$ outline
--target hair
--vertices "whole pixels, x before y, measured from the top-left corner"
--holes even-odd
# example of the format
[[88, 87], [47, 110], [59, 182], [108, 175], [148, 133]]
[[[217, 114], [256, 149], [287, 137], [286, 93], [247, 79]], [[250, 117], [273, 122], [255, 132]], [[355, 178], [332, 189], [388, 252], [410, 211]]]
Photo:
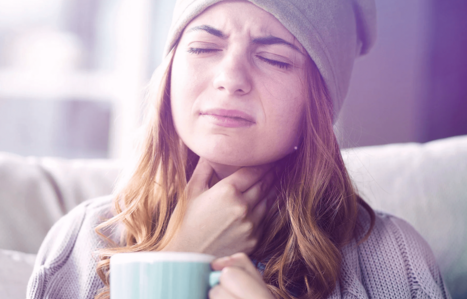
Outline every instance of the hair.
[[[250, 257], [265, 265], [263, 278], [271, 292], [278, 298], [325, 298], [332, 292], [339, 278], [342, 257], [339, 250], [354, 238], [361, 238], [360, 243], [369, 235], [374, 225], [375, 214], [369, 205], [358, 196], [345, 167], [333, 129], [333, 107], [323, 80], [314, 62], [308, 57], [305, 86], [308, 99], [304, 114], [300, 145], [296, 151], [276, 163], [278, 198], [264, 219], [264, 234]], [[181, 222], [186, 203], [185, 189], [199, 158], [182, 143], [175, 130], [170, 105], [171, 71], [175, 47], [167, 57], [167, 65], [161, 78], [153, 75], [150, 85], [153, 91], [149, 93], [149, 110], [143, 126], [143, 137], [137, 162], [129, 177], [115, 193], [115, 216], [97, 227], [95, 231], [108, 241], [109, 247], [99, 250], [100, 259], [96, 270], [105, 286], [95, 298], [109, 298], [110, 257], [114, 254], [125, 252], [158, 251], [166, 246]], [[364, 237], [356, 224], [360, 206], [368, 212], [372, 222]], [[120, 244], [113, 243], [103, 232], [116, 225], [124, 225]], [[176, 224], [168, 226], [169, 220]]]

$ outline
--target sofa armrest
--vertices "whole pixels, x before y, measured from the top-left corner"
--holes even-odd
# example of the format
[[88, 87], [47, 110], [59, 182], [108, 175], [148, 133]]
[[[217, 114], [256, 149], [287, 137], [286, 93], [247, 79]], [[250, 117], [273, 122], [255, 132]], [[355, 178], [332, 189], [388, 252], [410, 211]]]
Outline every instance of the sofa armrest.
[[30, 253], [36, 253], [47, 232], [56, 221], [74, 207], [84, 200], [104, 195], [110, 194], [121, 167], [119, 161], [107, 160], [70, 160], [55, 158], [22, 157], [14, 154], [0, 152], [0, 201], [1, 205], [0, 214], [0, 248], [20, 251]]

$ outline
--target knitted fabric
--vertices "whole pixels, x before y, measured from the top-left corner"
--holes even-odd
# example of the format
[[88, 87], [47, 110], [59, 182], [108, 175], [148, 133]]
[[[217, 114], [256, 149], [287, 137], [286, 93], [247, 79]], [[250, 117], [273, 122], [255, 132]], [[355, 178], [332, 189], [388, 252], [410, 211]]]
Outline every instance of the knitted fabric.
[[[406, 222], [394, 216], [377, 212], [375, 226], [369, 238], [359, 245], [354, 241], [342, 249], [343, 260], [340, 279], [329, 299], [347, 298], [359, 299], [368, 298], [421, 298], [451, 298], [444, 283], [432, 252], [425, 240]], [[58, 221], [49, 232], [39, 251], [34, 270], [28, 285], [27, 298], [94, 298], [100, 288], [104, 286], [96, 273], [97, 258], [95, 251], [106, 246], [100, 237], [94, 232], [94, 228], [100, 223], [111, 216], [112, 197], [109, 196], [84, 202]], [[370, 221], [367, 214], [361, 208], [359, 216], [360, 225], [367, 229]], [[116, 231], [108, 237], [115, 241], [119, 240]]]

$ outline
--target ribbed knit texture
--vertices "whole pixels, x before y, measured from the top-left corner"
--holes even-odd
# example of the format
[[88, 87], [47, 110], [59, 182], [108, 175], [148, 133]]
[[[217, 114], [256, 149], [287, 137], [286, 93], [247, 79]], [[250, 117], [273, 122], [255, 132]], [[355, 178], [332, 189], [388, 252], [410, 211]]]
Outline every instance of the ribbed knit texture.
[[[343, 259], [340, 279], [330, 298], [334, 299], [341, 298], [432, 298], [451, 298], [444, 283], [432, 252], [425, 240], [406, 222], [396, 217], [378, 212], [374, 229], [368, 240], [357, 246], [356, 242], [349, 243], [342, 251]], [[108, 196], [84, 202], [58, 221], [49, 232], [39, 251], [34, 270], [28, 285], [27, 298], [93, 298], [103, 285], [96, 272], [97, 256], [94, 251], [106, 245], [93, 230], [98, 224], [111, 216], [112, 197]], [[360, 225], [364, 228], [369, 227], [369, 216], [361, 209], [359, 216]], [[113, 233], [112, 240], [118, 240], [117, 232]]]

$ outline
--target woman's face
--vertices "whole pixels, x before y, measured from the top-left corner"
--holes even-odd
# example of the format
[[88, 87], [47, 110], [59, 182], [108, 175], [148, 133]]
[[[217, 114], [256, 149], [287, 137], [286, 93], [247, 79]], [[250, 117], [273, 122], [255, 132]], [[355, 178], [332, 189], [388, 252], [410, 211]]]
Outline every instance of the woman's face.
[[235, 166], [248, 166], [266, 164], [280, 159], [293, 151], [298, 144], [303, 111], [306, 100], [304, 89], [305, 77], [306, 52], [289, 31], [273, 16], [251, 3], [242, 1], [229, 1], [215, 4], [189, 23], [180, 39], [173, 61], [171, 83], [171, 107], [176, 130], [184, 143], [195, 153], [213, 163]]

